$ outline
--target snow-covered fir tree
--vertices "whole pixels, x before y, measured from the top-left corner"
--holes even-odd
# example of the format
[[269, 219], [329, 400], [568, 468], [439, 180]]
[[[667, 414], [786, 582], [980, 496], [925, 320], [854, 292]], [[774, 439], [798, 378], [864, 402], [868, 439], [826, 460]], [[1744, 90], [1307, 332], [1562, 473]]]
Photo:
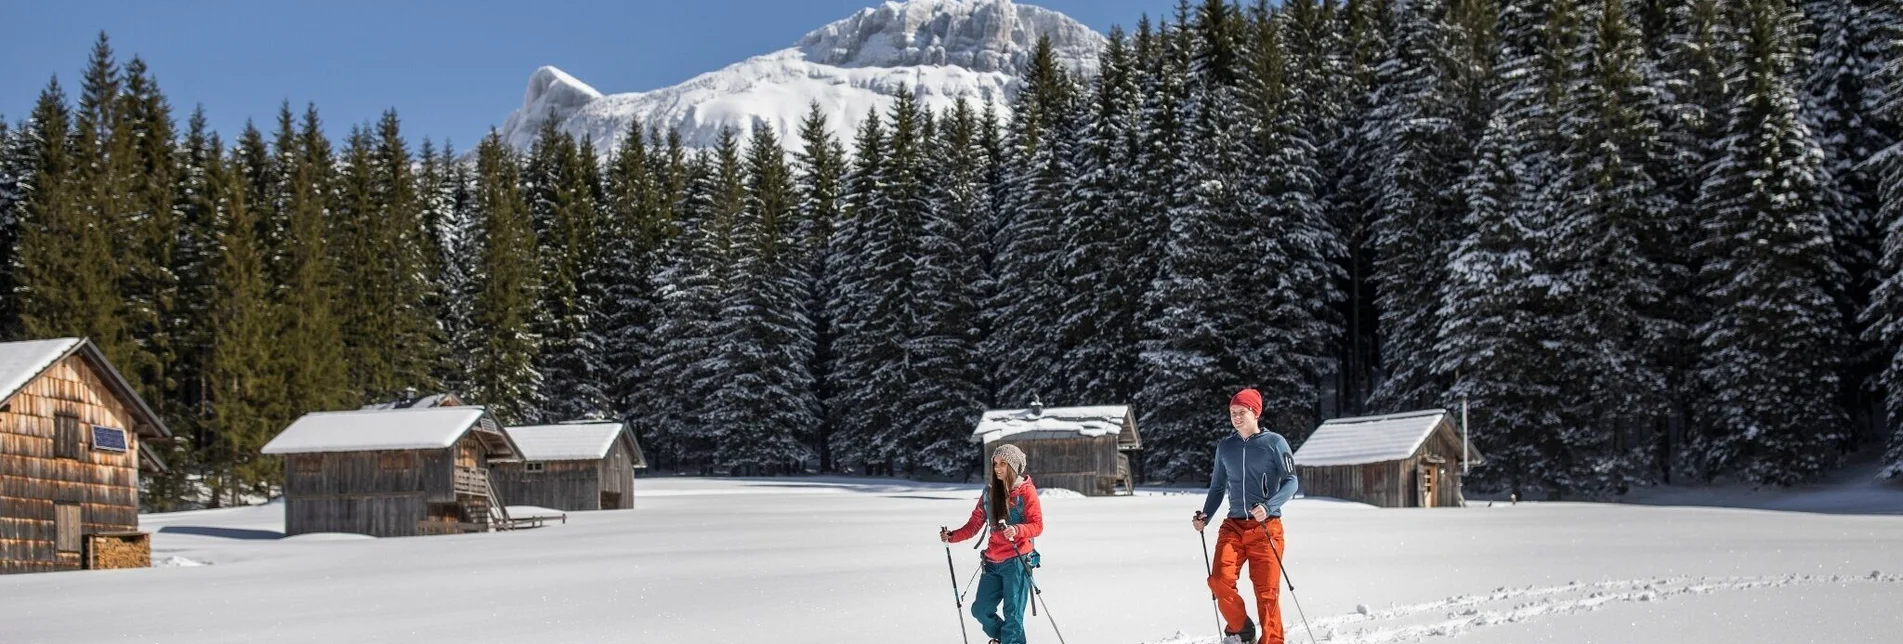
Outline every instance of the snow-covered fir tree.
[[603, 286], [603, 297], [597, 304], [597, 314], [591, 320], [601, 341], [601, 356], [610, 418], [633, 418], [641, 408], [645, 389], [652, 383], [646, 361], [655, 353], [654, 328], [660, 323], [661, 301], [655, 281], [661, 267], [663, 248], [677, 232], [662, 188], [659, 147], [650, 145], [651, 138], [638, 122], [632, 123], [612, 157], [605, 177], [602, 225], [599, 232], [603, 254], [599, 281]]
[[[1866, 337], [1878, 347], [1879, 356], [1886, 356], [1878, 390], [1885, 400], [1883, 409], [1890, 430], [1883, 475], [1889, 477], [1903, 476], [1903, 144], [1894, 144], [1876, 153], [1868, 162], [1879, 179], [1877, 218], [1884, 233], [1882, 251], [1877, 268], [1878, 285], [1863, 316], [1868, 325]], [[1866, 92], [1865, 99], [1871, 113], [1892, 126], [1903, 122], [1903, 103], [1893, 99], [1903, 96], [1903, 65], [1895, 62], [1903, 59], [1903, 8], [1888, 2], [1864, 15], [1875, 37], [1865, 44], [1866, 60], [1874, 62], [1869, 85], [1882, 91]]]
[[542, 273], [541, 294], [536, 323], [542, 342], [536, 368], [543, 378], [535, 418], [543, 423], [602, 417], [608, 406], [602, 375], [597, 368], [601, 348], [590, 328], [597, 293], [590, 289], [600, 254], [598, 245], [599, 210], [596, 204], [592, 155], [585, 157], [572, 135], [555, 129], [552, 122], [545, 125], [530, 154], [524, 171], [525, 191], [537, 231]]
[[797, 213], [791, 175], [782, 146], [770, 127], [755, 128], [747, 148], [745, 201], [733, 225], [734, 256], [729, 288], [720, 296], [719, 311], [712, 328], [723, 372], [702, 420], [724, 431], [717, 439], [716, 462], [721, 469], [750, 474], [792, 472], [807, 455], [796, 430], [817, 423], [818, 406], [809, 370], [813, 338], [803, 290], [805, 282], [797, 233]]
[[705, 415], [729, 368], [720, 362], [721, 348], [713, 329], [720, 313], [721, 298], [731, 287], [734, 256], [733, 228], [746, 199], [741, 154], [736, 134], [727, 130], [713, 150], [699, 155], [680, 175], [687, 181], [681, 188], [680, 213], [683, 231], [659, 280], [664, 300], [664, 321], [656, 330], [659, 346], [652, 368], [658, 383], [655, 394], [668, 402], [659, 411], [656, 441], [666, 458], [712, 472], [714, 452], [722, 435], [740, 428], [714, 426]]
[[1026, 405], [1036, 396], [1048, 404], [1071, 404], [1082, 392], [1069, 391], [1061, 375], [1069, 369], [1061, 364], [1067, 343], [1075, 337], [1061, 326], [1067, 293], [1060, 268], [1064, 252], [1062, 230], [1066, 186], [1073, 180], [1072, 151], [1079, 132], [1073, 104], [1079, 91], [1072, 76], [1056, 59], [1048, 39], [1041, 37], [1025, 72], [1024, 82], [1012, 107], [1003, 176], [1008, 188], [1000, 211], [993, 272], [997, 287], [984, 305], [991, 327], [983, 350], [999, 380], [996, 404], [1005, 406]]
[[1881, 165], [1869, 163], [1872, 156], [1903, 139], [1903, 126], [1882, 107], [1886, 100], [1885, 67], [1897, 65], [1892, 33], [1887, 33], [1903, 6], [1884, 0], [1810, 0], [1803, 3], [1814, 52], [1806, 68], [1806, 116], [1824, 152], [1827, 176], [1819, 196], [1832, 224], [1833, 246], [1848, 279], [1832, 286], [1840, 302], [1851, 343], [1843, 380], [1843, 395], [1855, 421], [1849, 437], [1852, 444], [1867, 444], [1885, 425], [1879, 408], [1878, 380], [1887, 357], [1870, 338], [1860, 313], [1869, 306], [1872, 291], [1881, 278], [1877, 271], [1883, 237], [1879, 196]]
[[1139, 99], [1136, 61], [1121, 30], [1113, 29], [1099, 63], [1099, 71], [1087, 99], [1078, 102], [1081, 138], [1072, 150], [1074, 179], [1069, 182], [1063, 202], [1061, 272], [1065, 281], [1060, 328], [1066, 330], [1063, 391], [1075, 392], [1077, 404], [1126, 403], [1134, 399], [1141, 382], [1137, 368], [1141, 340], [1140, 307], [1154, 267], [1147, 254], [1151, 240], [1131, 230], [1132, 224], [1145, 219], [1134, 186], [1139, 143], [1136, 118]]
[[1456, 192], [1445, 189], [1457, 183], [1470, 147], [1461, 128], [1466, 115], [1455, 80], [1436, 62], [1450, 59], [1442, 54], [1457, 51], [1448, 32], [1457, 28], [1447, 3], [1437, 0], [1405, 3], [1398, 11], [1392, 53], [1376, 65], [1376, 91], [1363, 136], [1372, 147], [1378, 164], [1370, 175], [1371, 212], [1370, 237], [1375, 272], [1371, 278], [1378, 291], [1382, 381], [1371, 394], [1370, 408], [1384, 412], [1440, 405], [1448, 384], [1432, 371], [1446, 263], [1449, 228], [1459, 214]]
[[1176, 172], [1170, 174], [1176, 207], [1168, 213], [1170, 227], [1158, 274], [1146, 301], [1148, 336], [1143, 345], [1145, 386], [1138, 402], [1146, 415], [1147, 466], [1152, 477], [1165, 480], [1189, 479], [1207, 472], [1207, 446], [1225, 433], [1223, 400], [1241, 386], [1256, 384], [1251, 345], [1260, 341], [1265, 328], [1255, 317], [1267, 278], [1258, 265], [1261, 235], [1255, 209], [1252, 168], [1248, 164], [1251, 123], [1234, 115], [1244, 113], [1242, 38], [1246, 32], [1239, 12], [1219, 1], [1206, 2], [1190, 23], [1179, 27], [1189, 69], [1187, 99], [1182, 107], [1183, 147]]
[[936, 136], [924, 143], [929, 208], [919, 229], [917, 245], [919, 256], [913, 281], [916, 331], [908, 351], [915, 361], [921, 396], [915, 396], [914, 423], [902, 444], [911, 450], [913, 467], [941, 475], [961, 475], [976, 468], [969, 437], [985, 407], [984, 375], [977, 369], [979, 280], [982, 269], [979, 252], [991, 214], [984, 181], [988, 161], [982, 146], [980, 115], [961, 99], [938, 123]]
[[1323, 96], [1304, 97], [1303, 91], [1319, 93], [1322, 83], [1305, 77], [1304, 62], [1295, 59], [1285, 45], [1286, 34], [1321, 32], [1322, 26], [1295, 27], [1297, 19], [1321, 23], [1322, 17], [1270, 12], [1262, 1], [1249, 14], [1244, 41], [1244, 115], [1254, 123], [1245, 147], [1243, 205], [1255, 218], [1241, 257], [1257, 275], [1248, 282], [1254, 286], [1238, 299], [1249, 316], [1246, 337], [1254, 338], [1243, 355], [1244, 372], [1263, 394], [1262, 427], [1281, 433], [1298, 446], [1319, 421], [1315, 416], [1329, 345], [1336, 333], [1337, 263], [1344, 250], [1327, 218], [1318, 195], [1324, 185], [1319, 169], [1317, 137], [1326, 135], [1336, 117]]
[[537, 305], [540, 281], [535, 233], [518, 180], [520, 169], [516, 158], [493, 131], [477, 146], [472, 226], [480, 242], [476, 269], [471, 275], [470, 353], [467, 393], [471, 400], [479, 401], [505, 424], [531, 421], [542, 378], [533, 365], [542, 341], [532, 326]]
[[1832, 446], [1848, 428], [1838, 389], [1846, 342], [1841, 315], [1829, 285], [1843, 276], [1832, 252], [1828, 211], [1820, 192], [1827, 178], [1823, 153], [1802, 115], [1801, 85], [1795, 66], [1809, 53], [1801, 44], [1802, 15], [1782, 0], [1750, 0], [1734, 14], [1734, 55], [1725, 76], [1736, 89], [1725, 107], [1723, 136], [1697, 203], [1705, 238], [1697, 246], [1705, 261], [1697, 283], [1710, 316], [1698, 329], [1699, 355], [1696, 377], [1705, 396], [1698, 409], [1698, 454], [1706, 476], [1730, 475], [1756, 482], [1786, 485], [1815, 477], [1838, 461]]
[[1323, 206], [1344, 250], [1339, 260], [1342, 297], [1337, 318], [1342, 326], [1336, 345], [1335, 405], [1324, 412], [1343, 415], [1363, 414], [1375, 383], [1379, 356], [1376, 324], [1379, 318], [1373, 279], [1374, 257], [1371, 235], [1376, 187], [1370, 183], [1381, 164], [1379, 140], [1367, 135], [1375, 97], [1383, 95], [1376, 87], [1375, 65], [1391, 56], [1394, 10], [1391, 0], [1350, 0], [1341, 10], [1343, 16], [1338, 22], [1342, 74], [1325, 79], [1343, 95], [1339, 124], [1323, 151], [1323, 176], [1334, 185]]
[[827, 116], [818, 103], [813, 103], [798, 133], [801, 147], [795, 153], [795, 184], [798, 198], [800, 258], [806, 282], [803, 286], [806, 308], [813, 330], [813, 352], [808, 369], [814, 380], [814, 392], [818, 405], [814, 425], [798, 429], [799, 437], [817, 457], [820, 472], [835, 471], [830, 438], [838, 421], [831, 404], [835, 398], [833, 346], [836, 334], [831, 303], [836, 285], [828, 259], [837, 251], [837, 231], [842, 219], [841, 202], [846, 161], [844, 149], [830, 133]]

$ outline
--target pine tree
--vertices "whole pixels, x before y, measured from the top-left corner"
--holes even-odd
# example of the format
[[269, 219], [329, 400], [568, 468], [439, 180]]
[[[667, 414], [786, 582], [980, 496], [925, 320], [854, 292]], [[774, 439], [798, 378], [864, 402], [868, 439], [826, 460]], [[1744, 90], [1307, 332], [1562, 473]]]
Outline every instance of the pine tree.
[[1729, 92], [1724, 74], [1727, 49], [1719, 45], [1727, 30], [1721, 15], [1722, 4], [1716, 0], [1695, 0], [1643, 12], [1648, 21], [1663, 21], [1665, 33], [1654, 46], [1659, 62], [1649, 83], [1658, 88], [1661, 136], [1657, 153], [1653, 155], [1648, 169], [1671, 208], [1666, 217], [1669, 245], [1656, 255], [1661, 282], [1663, 317], [1678, 333], [1666, 340], [1652, 360], [1662, 366], [1669, 419], [1659, 435], [1658, 451], [1664, 482], [1671, 482], [1672, 473], [1696, 464], [1696, 455], [1688, 451], [1690, 421], [1695, 401], [1709, 396], [1697, 389], [1693, 375], [1697, 353], [1692, 330], [1710, 312], [1704, 311], [1696, 292], [1695, 272], [1702, 261], [1691, 249], [1703, 236], [1694, 210], [1723, 125], [1723, 105]]
[[1450, 383], [1431, 370], [1446, 272], [1445, 256], [1450, 238], [1449, 227], [1461, 209], [1455, 195], [1445, 187], [1456, 184], [1471, 146], [1463, 124], [1474, 116], [1458, 79], [1441, 66], [1459, 59], [1442, 53], [1463, 51], [1450, 33], [1457, 29], [1459, 15], [1439, 0], [1406, 3], [1397, 19], [1393, 51], [1376, 68], [1377, 91], [1365, 134], [1379, 161], [1369, 181], [1373, 219], [1369, 231], [1375, 273], [1370, 277], [1378, 292], [1382, 382], [1378, 383], [1368, 403], [1375, 410], [1394, 411], [1429, 407], [1439, 404]]
[[1599, 465], [1590, 443], [1600, 429], [1570, 407], [1576, 391], [1591, 392], [1573, 371], [1585, 357], [1572, 329], [1560, 323], [1567, 318], [1566, 304], [1548, 285], [1568, 278], [1569, 264], [1553, 238], [1562, 230], [1567, 191], [1577, 189], [1567, 155], [1572, 129], [1567, 123], [1582, 45], [1579, 7], [1569, 0], [1550, 3], [1510, 2], [1501, 7], [1499, 74], [1485, 103], [1495, 110], [1476, 148], [1476, 161], [1460, 184], [1467, 211], [1456, 235], [1440, 312], [1435, 374], [1453, 383], [1449, 394], [1467, 399], [1487, 430], [1479, 448], [1493, 460], [1482, 480], [1521, 495], [1539, 489], [1551, 498], [1600, 488], [1596, 482], [1575, 480], [1576, 473]]
[[[206, 373], [211, 424], [218, 441], [219, 461], [231, 469], [216, 476], [224, 493], [265, 493], [280, 480], [278, 460], [258, 453], [284, 424], [280, 409], [283, 383], [272, 370], [275, 328], [269, 305], [270, 287], [265, 281], [263, 245], [246, 196], [251, 192], [248, 168], [212, 165], [208, 170], [216, 195], [217, 256], [213, 271], [211, 351]], [[230, 163], [242, 167], [247, 161], [234, 158]], [[221, 504], [215, 496], [213, 506]]]
[[[1061, 273], [1066, 297], [1059, 326], [1068, 332], [1064, 390], [1077, 393], [1079, 404], [1129, 403], [1140, 388], [1137, 365], [1142, 328], [1138, 322], [1142, 297], [1148, 286], [1153, 264], [1144, 260], [1149, 239], [1131, 233], [1129, 225], [1143, 216], [1127, 187], [1135, 181], [1138, 147], [1136, 120], [1138, 94], [1136, 66], [1120, 29], [1112, 29], [1089, 100], [1080, 102], [1082, 137], [1073, 151], [1075, 178], [1068, 182], [1063, 208]], [[963, 162], [978, 170], [976, 158]], [[965, 126], [975, 132], [975, 122]]]
[[601, 281], [607, 286], [596, 317], [608, 383], [609, 407], [615, 417], [636, 417], [652, 384], [647, 362], [654, 352], [654, 331], [661, 315], [661, 297], [656, 282], [666, 245], [677, 233], [661, 184], [663, 159], [651, 149], [639, 123], [632, 123], [618, 144], [605, 181], [604, 217], [601, 232], [604, 267]]
[[1260, 338], [1252, 303], [1265, 289], [1256, 265], [1257, 215], [1247, 196], [1256, 192], [1245, 164], [1250, 124], [1233, 116], [1244, 111], [1242, 21], [1239, 11], [1219, 1], [1210, 1], [1199, 10], [1193, 22], [1178, 28], [1188, 32], [1189, 85], [1182, 111], [1185, 150], [1170, 177], [1174, 194], [1166, 247], [1146, 307], [1151, 313], [1143, 352], [1146, 380], [1139, 407], [1146, 410], [1146, 452], [1151, 478], [1183, 481], [1208, 471], [1207, 445], [1222, 435], [1222, 400], [1256, 376], [1248, 345]]
[[394, 110], [383, 113], [376, 126], [376, 145], [372, 160], [375, 170], [374, 188], [378, 207], [378, 244], [390, 269], [392, 298], [383, 304], [388, 310], [395, 350], [392, 366], [397, 389], [435, 390], [440, 387], [433, 377], [443, 351], [444, 339], [428, 304], [438, 299], [437, 284], [429, 271], [433, 250], [427, 245], [414, 176], [413, 159], [401, 134], [398, 116]]
[[1065, 342], [1076, 335], [1053, 324], [1063, 320], [1066, 297], [1063, 276], [1051, 268], [1062, 264], [1063, 189], [1075, 174], [1070, 164], [1078, 134], [1074, 104], [1078, 91], [1069, 73], [1057, 62], [1047, 37], [1039, 39], [1012, 110], [1005, 175], [1009, 193], [1001, 212], [994, 273], [997, 286], [984, 310], [992, 321], [985, 351], [1000, 381], [996, 401], [1001, 404], [1028, 404], [1036, 397], [1053, 404], [1066, 404], [1082, 393], [1070, 391], [1061, 377]]
[[544, 125], [525, 169], [526, 190], [538, 235], [543, 281], [536, 324], [543, 341], [536, 368], [544, 378], [535, 417], [546, 423], [600, 416], [606, 409], [607, 400], [593, 367], [598, 350], [587, 330], [594, 306], [587, 282], [599, 252], [596, 246], [597, 210], [589, 168], [596, 159], [583, 157], [573, 137], [556, 129], [552, 120]]
[[813, 336], [802, 287], [805, 283], [797, 234], [796, 199], [784, 149], [769, 126], [754, 127], [746, 154], [746, 190], [744, 204], [733, 227], [735, 252], [730, 286], [720, 299], [720, 313], [711, 331], [720, 346], [718, 362], [725, 368], [704, 421], [728, 431], [757, 426], [766, 431], [732, 433], [721, 438], [715, 457], [722, 468], [748, 474], [786, 472], [805, 458], [805, 449], [796, 438], [801, 430], [817, 423], [818, 403], [807, 367], [811, 360]]
[[100, 263], [84, 271], [99, 273], [106, 283], [101, 300], [86, 300], [96, 321], [87, 325], [86, 333], [141, 393], [149, 394], [142, 377], [154, 369], [151, 355], [132, 335], [135, 329], [149, 327], [151, 303], [128, 297], [136, 290], [125, 259], [112, 250], [120, 240], [135, 239], [140, 223], [131, 215], [133, 161], [131, 132], [124, 123], [123, 79], [108, 40], [102, 31], [82, 74], [80, 94], [73, 115], [72, 151], [75, 203], [85, 219], [78, 226], [97, 226], [84, 234], [91, 240], [81, 243], [94, 249], [87, 257]]
[[1647, 82], [1650, 72], [1640, 32], [1619, 0], [1604, 0], [1587, 10], [1589, 43], [1583, 51], [1584, 63], [1567, 94], [1560, 123], [1570, 175], [1552, 239], [1562, 281], [1573, 296], [1562, 300], [1564, 318], [1553, 330], [1578, 349], [1564, 371], [1572, 377], [1565, 406], [1572, 413], [1560, 434], [1572, 442], [1575, 452], [1569, 476], [1576, 488], [1624, 490], [1628, 479], [1651, 479], [1640, 467], [1646, 442], [1667, 401], [1662, 350], [1684, 331], [1668, 317], [1665, 280], [1672, 275], [1669, 259], [1673, 205], [1649, 170], [1659, 151], [1659, 102], [1656, 88]]
[[830, 305], [834, 285], [827, 258], [838, 250], [835, 241], [841, 217], [841, 199], [846, 161], [844, 149], [829, 132], [825, 112], [814, 102], [798, 133], [802, 146], [795, 154], [796, 189], [798, 196], [800, 259], [807, 281], [803, 287], [814, 336], [813, 353], [808, 369], [814, 381], [814, 395], [817, 400], [816, 419], [810, 430], [800, 434], [801, 439], [818, 458], [821, 473], [835, 471], [830, 439], [838, 421], [831, 405], [836, 389], [832, 382], [833, 346], [836, 333]]
[[169, 106], [143, 60], [135, 57], [124, 67], [121, 97], [121, 153], [127, 155], [121, 171], [128, 172], [124, 231], [120, 243], [131, 252], [124, 252], [124, 287], [127, 309], [127, 332], [147, 359], [138, 380], [145, 383], [143, 396], [161, 417], [172, 413], [168, 403], [179, 385], [173, 366], [179, 361], [174, 335], [179, 284], [172, 265], [179, 224], [175, 215], [176, 159], [174, 128]]
[[15, 288], [24, 335], [37, 338], [72, 336], [115, 339], [123, 337], [124, 329], [111, 256], [112, 240], [82, 193], [77, 166], [92, 162], [77, 149], [71, 136], [71, 121], [64, 95], [55, 79], [42, 93], [23, 132], [33, 153], [32, 183], [25, 192], [15, 261], [19, 270]]
[[1380, 140], [1364, 135], [1373, 132], [1371, 120], [1376, 96], [1387, 96], [1376, 83], [1376, 65], [1392, 56], [1394, 7], [1389, 0], [1348, 0], [1337, 28], [1341, 31], [1342, 75], [1328, 79], [1344, 96], [1341, 119], [1322, 160], [1323, 176], [1332, 178], [1332, 197], [1324, 200], [1330, 223], [1341, 239], [1343, 250], [1338, 273], [1343, 281], [1338, 288], [1343, 294], [1338, 316], [1345, 328], [1337, 342], [1335, 398], [1334, 415], [1358, 415], [1364, 413], [1376, 379], [1379, 360], [1377, 322], [1381, 314], [1375, 305], [1373, 246], [1371, 237], [1376, 188], [1373, 177], [1382, 163]]
[[18, 129], [11, 129], [0, 115], [0, 293], [7, 297], [0, 297], [0, 341], [20, 338], [17, 299], [13, 296], [17, 275], [15, 258], [26, 190], [32, 186], [32, 151], [28, 142], [29, 129], [24, 121]]
[[329, 204], [335, 180], [330, 141], [325, 134], [315, 105], [306, 108], [294, 139], [281, 135], [278, 155], [287, 172], [283, 199], [285, 234], [278, 260], [283, 281], [278, 296], [279, 348], [284, 380], [284, 403], [291, 417], [315, 411], [347, 409], [359, 398], [350, 380], [349, 363], [339, 349], [344, 346], [343, 313], [339, 308], [338, 268], [332, 255], [339, 246], [328, 235]]
[[977, 251], [985, 244], [984, 228], [990, 216], [984, 180], [986, 167], [978, 116], [962, 98], [942, 120], [936, 136], [927, 144], [927, 173], [930, 178], [930, 209], [918, 232], [918, 263], [914, 277], [916, 333], [910, 344], [921, 391], [930, 395], [914, 397], [913, 424], [905, 434], [915, 467], [945, 476], [960, 476], [975, 469], [969, 436], [985, 408], [983, 376], [975, 360], [980, 339], [976, 325], [980, 292], [977, 287], [982, 269]]
[[1702, 353], [1696, 375], [1708, 395], [1699, 408], [1699, 451], [1708, 477], [1728, 473], [1754, 482], [1786, 485], [1809, 479], [1836, 463], [1836, 452], [1828, 447], [1846, 431], [1847, 417], [1838, 397], [1845, 340], [1839, 310], [1826, 285], [1843, 276], [1830, 251], [1829, 213], [1819, 197], [1826, 174], [1823, 155], [1803, 117], [1793, 66], [1809, 53], [1799, 43], [1801, 16], [1781, 0], [1751, 0], [1736, 14], [1736, 58], [1727, 71], [1727, 81], [1739, 89], [1726, 106], [1724, 136], [1698, 202], [1706, 238], [1697, 247], [1707, 261], [1699, 275], [1700, 292], [1713, 315], [1697, 330]]
[[683, 233], [660, 280], [666, 304], [663, 324], [655, 332], [661, 344], [653, 365], [657, 383], [655, 395], [668, 401], [657, 421], [657, 441], [667, 458], [678, 464], [698, 467], [704, 473], [711, 473], [715, 452], [725, 433], [736, 428], [716, 426], [709, 421], [707, 413], [727, 367], [717, 362], [721, 349], [713, 328], [719, 317], [722, 295], [731, 290], [734, 255], [734, 226], [745, 201], [744, 173], [736, 134], [726, 129], [714, 149], [702, 154], [678, 175], [687, 180], [682, 190]]
[[[1903, 148], [1892, 146], [1873, 156], [1868, 163], [1874, 164], [1879, 177], [1877, 218], [1885, 232], [1883, 250], [1877, 270], [1878, 286], [1873, 292], [1870, 307], [1861, 314], [1867, 325], [1866, 338], [1879, 347], [1879, 359], [1887, 357], [1879, 382], [1879, 392], [1886, 401], [1884, 410], [1889, 429], [1884, 475], [1892, 478], [1903, 475]], [[1869, 61], [1903, 61], [1903, 8], [1886, 7], [1872, 10], [1864, 17], [1875, 37], [1865, 44], [1865, 59]], [[1903, 65], [1892, 64], [1877, 64], [1869, 82], [1884, 91], [1865, 93], [1865, 103], [1870, 112], [1892, 128], [1903, 122], [1903, 103], [1878, 101], [1877, 96], [1903, 97]]]
[[873, 471], [881, 466], [887, 454], [875, 443], [888, 428], [897, 426], [898, 419], [881, 416], [888, 409], [880, 404], [897, 396], [896, 385], [879, 379], [880, 368], [900, 358], [899, 341], [889, 302], [900, 297], [881, 277], [897, 271], [878, 264], [878, 234], [890, 228], [884, 165], [888, 155], [888, 139], [880, 115], [874, 112], [864, 119], [856, 136], [852, 167], [846, 179], [846, 217], [840, 224], [828, 271], [833, 283], [827, 308], [837, 334], [833, 346], [834, 362], [830, 370], [835, 384], [828, 406], [837, 422], [830, 442], [836, 464], [861, 464]]
[[[217, 215], [219, 193], [224, 190], [213, 170], [222, 163], [201, 105], [189, 116], [186, 134], [179, 147], [175, 211], [178, 216], [174, 273], [179, 276], [178, 316], [174, 338], [181, 359], [175, 368], [180, 381], [175, 415], [168, 419], [177, 442], [184, 444], [191, 453], [189, 462], [205, 471], [197, 473], [209, 476], [229, 470], [229, 459], [225, 457], [211, 423], [210, 359], [213, 349], [215, 321], [213, 317], [217, 284], [214, 270], [219, 260]], [[185, 463], [166, 461], [174, 467], [187, 467]], [[209, 501], [222, 502], [220, 497]]]
[[467, 389], [471, 400], [479, 401], [504, 423], [520, 423], [531, 418], [541, 378], [532, 366], [541, 342], [531, 326], [537, 302], [540, 275], [535, 258], [536, 240], [526, 201], [518, 185], [519, 167], [512, 153], [502, 142], [493, 130], [476, 149], [476, 186], [473, 197], [474, 216], [472, 224], [482, 242], [476, 271], [472, 274], [471, 333], [473, 340]]
[[[868, 427], [877, 459], [908, 475], [918, 472], [916, 442], [928, 435], [942, 435], [942, 430], [925, 429], [923, 434], [899, 430], [914, 423], [912, 416], [922, 406], [930, 405], [938, 392], [926, 390], [921, 369], [941, 357], [922, 327], [922, 300], [934, 295], [922, 290], [919, 277], [933, 269], [924, 265], [920, 232], [930, 214], [927, 157], [932, 125], [910, 89], [901, 89], [888, 116], [891, 125], [879, 184], [883, 192], [883, 212], [865, 221], [867, 234], [860, 239], [868, 248], [873, 268], [870, 284], [878, 292], [871, 326], [861, 330], [883, 333], [898, 346], [892, 359], [875, 362], [871, 377], [884, 394], [868, 401], [882, 423]], [[929, 427], [952, 419], [935, 418], [923, 422]]]
[[445, 349], [438, 354], [440, 359], [431, 366], [431, 380], [442, 384], [446, 390], [455, 391], [463, 384], [462, 368], [454, 358], [454, 350], [466, 324], [461, 311], [453, 307], [465, 287], [459, 252], [466, 243], [466, 224], [458, 218], [467, 211], [458, 211], [457, 192], [463, 188], [456, 181], [457, 164], [447, 149], [439, 153], [433, 142], [426, 138], [419, 151], [415, 178], [421, 227], [420, 238], [423, 247], [422, 268], [427, 280], [434, 285], [420, 305], [430, 314], [432, 328]]
[[1337, 263], [1344, 250], [1324, 211], [1320, 194], [1323, 188], [1316, 134], [1327, 132], [1336, 117], [1321, 97], [1303, 97], [1302, 90], [1320, 91], [1322, 83], [1304, 78], [1303, 64], [1291, 58], [1282, 38], [1320, 28], [1293, 28], [1295, 20], [1321, 21], [1295, 12], [1271, 16], [1265, 2], [1258, 2], [1247, 24], [1243, 113], [1255, 123], [1244, 147], [1242, 200], [1246, 210], [1254, 212], [1256, 234], [1245, 243], [1243, 257], [1252, 258], [1246, 337], [1255, 338], [1243, 352], [1244, 372], [1265, 397], [1261, 424], [1299, 445], [1314, 427], [1330, 340], [1336, 336]]

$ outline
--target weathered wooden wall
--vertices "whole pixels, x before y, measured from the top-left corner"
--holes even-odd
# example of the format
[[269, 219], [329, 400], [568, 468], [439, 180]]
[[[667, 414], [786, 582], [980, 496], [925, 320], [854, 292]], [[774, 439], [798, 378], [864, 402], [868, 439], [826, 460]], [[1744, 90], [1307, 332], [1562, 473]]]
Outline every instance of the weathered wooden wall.
[[321, 532], [340, 532], [364, 534], [381, 537], [417, 535], [417, 522], [426, 519], [428, 503], [455, 502], [449, 449], [294, 454], [286, 457], [285, 520], [287, 535]]
[[613, 507], [604, 506], [599, 509], [632, 509], [634, 505], [634, 491], [633, 452], [623, 440], [616, 440], [608, 457], [601, 462], [601, 491], [619, 494], [619, 502]]
[[1114, 486], [1119, 470], [1118, 438], [1115, 434], [1097, 437], [1049, 438], [996, 441], [986, 444], [983, 462], [988, 476], [992, 451], [998, 446], [1006, 443], [1018, 446], [1026, 455], [1026, 468], [1039, 488], [1063, 488], [1094, 496], [1115, 494]]
[[503, 503], [509, 505], [533, 505], [568, 511], [599, 510], [602, 489], [602, 460], [583, 460], [579, 461], [543, 461], [544, 470], [539, 472], [526, 471], [524, 463], [501, 463], [491, 470], [491, 476]]
[[[32, 572], [80, 569], [82, 551], [58, 549], [56, 515], [61, 504], [75, 504], [80, 518], [79, 533], [134, 531], [138, 526], [138, 443], [132, 413], [108, 388], [97, 371], [83, 358], [74, 354], [55, 364], [16, 393], [0, 416], [0, 573]], [[126, 429], [126, 452], [93, 450], [90, 426], [95, 424]], [[79, 426], [79, 448], [71, 456], [61, 455], [56, 447], [56, 426], [63, 415]]]

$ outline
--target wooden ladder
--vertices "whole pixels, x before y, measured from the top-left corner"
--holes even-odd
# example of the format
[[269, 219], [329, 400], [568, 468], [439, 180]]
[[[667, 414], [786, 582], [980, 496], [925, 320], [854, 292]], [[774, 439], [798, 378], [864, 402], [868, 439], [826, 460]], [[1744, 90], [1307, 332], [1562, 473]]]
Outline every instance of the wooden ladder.
[[508, 514], [506, 506], [502, 503], [486, 470], [480, 470], [483, 474], [483, 481], [489, 503], [490, 521], [497, 529], [506, 530], [515, 528], [514, 523]]

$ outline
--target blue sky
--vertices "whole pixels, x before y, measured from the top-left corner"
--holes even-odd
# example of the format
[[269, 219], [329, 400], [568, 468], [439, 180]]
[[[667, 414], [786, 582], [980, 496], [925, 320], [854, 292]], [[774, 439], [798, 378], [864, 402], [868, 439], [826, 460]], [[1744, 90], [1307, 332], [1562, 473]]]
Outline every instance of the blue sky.
[[[618, 2], [459, 0], [324, 0], [320, 2], [199, 0], [169, 2], [120, 0], [0, 1], [0, 112], [10, 124], [24, 117], [51, 76], [57, 75], [70, 100], [77, 97], [79, 77], [98, 32], [106, 31], [121, 63], [138, 54], [151, 67], [182, 125], [194, 105], [203, 104], [212, 127], [231, 136], [250, 118], [268, 130], [283, 99], [298, 108], [315, 101], [332, 137], [395, 107], [413, 144], [427, 136], [466, 149], [519, 105], [529, 76], [539, 65], [555, 65], [606, 93], [647, 90], [667, 86], [754, 55], [787, 47], [808, 31], [874, 4], [876, 0], [633, 0]], [[1030, 3], [1061, 11], [1102, 32], [1118, 23], [1131, 30], [1141, 15], [1168, 16], [1175, 0], [1047, 0]]]

